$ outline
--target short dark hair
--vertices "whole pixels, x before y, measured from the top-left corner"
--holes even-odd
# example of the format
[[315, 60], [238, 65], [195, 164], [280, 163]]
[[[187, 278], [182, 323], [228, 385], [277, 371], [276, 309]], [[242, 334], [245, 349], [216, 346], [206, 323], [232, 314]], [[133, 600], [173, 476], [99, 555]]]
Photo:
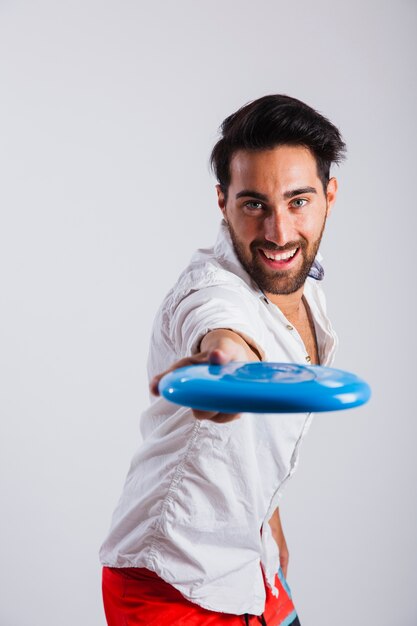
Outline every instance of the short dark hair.
[[330, 177], [330, 167], [332, 163], [338, 163], [343, 159], [346, 147], [339, 131], [330, 121], [315, 110], [301, 101], [285, 95], [267, 95], [245, 105], [224, 120], [220, 128], [221, 137], [212, 150], [210, 164], [223, 192], [226, 196], [230, 181], [230, 163], [234, 153], [240, 150], [256, 151], [270, 149], [280, 145], [298, 145], [308, 147], [316, 158], [317, 172], [325, 191]]

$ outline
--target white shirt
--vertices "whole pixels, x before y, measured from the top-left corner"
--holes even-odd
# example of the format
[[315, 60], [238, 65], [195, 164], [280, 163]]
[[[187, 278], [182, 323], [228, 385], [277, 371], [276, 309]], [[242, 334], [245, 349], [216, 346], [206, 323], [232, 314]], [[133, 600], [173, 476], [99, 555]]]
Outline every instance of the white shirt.
[[[265, 590], [261, 567], [275, 595], [274, 577], [279, 567], [278, 547], [272, 536], [268, 521], [278, 505], [283, 489], [296, 467], [300, 443], [311, 421], [311, 414], [242, 414], [239, 419], [223, 424], [194, 418], [190, 409], [174, 405], [161, 398], [152, 398], [151, 405], [141, 416], [141, 430], [144, 440], [133, 459], [119, 503], [114, 513], [110, 532], [100, 551], [102, 564], [113, 567], [145, 567], [154, 572], [181, 592], [189, 600], [207, 609], [234, 614], [262, 614], [265, 602]], [[219, 236], [213, 248], [198, 250], [157, 313], [151, 341], [148, 368], [149, 378], [168, 368], [173, 362], [196, 351], [205, 333], [216, 328], [228, 328], [247, 338], [267, 361], [306, 363], [307, 354], [302, 339], [275, 304], [269, 301], [253, 282], [236, 258], [226, 224], [222, 222]], [[321, 365], [332, 363], [337, 340], [325, 312], [324, 295], [317, 281], [308, 277], [304, 292], [314, 321]]]

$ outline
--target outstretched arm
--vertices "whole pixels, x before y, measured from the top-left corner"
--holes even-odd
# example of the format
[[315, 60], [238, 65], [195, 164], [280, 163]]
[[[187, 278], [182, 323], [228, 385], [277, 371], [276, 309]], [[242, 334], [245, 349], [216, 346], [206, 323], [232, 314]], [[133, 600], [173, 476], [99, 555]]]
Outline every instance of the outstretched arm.
[[[229, 363], [231, 361], [256, 361], [261, 359], [255, 347], [251, 346], [238, 334], [228, 329], [216, 329], [207, 333], [203, 338], [200, 344], [199, 351], [190, 357], [186, 357], [176, 362], [167, 370], [159, 374], [153, 378], [150, 384], [150, 390], [155, 395], [159, 395], [158, 386], [160, 379], [167, 373], [179, 368], [194, 364], [208, 363], [222, 365]], [[210, 419], [217, 422], [226, 422], [237, 418], [240, 414], [231, 414], [210, 412], [197, 410], [193, 410], [194, 416], [198, 419]]]

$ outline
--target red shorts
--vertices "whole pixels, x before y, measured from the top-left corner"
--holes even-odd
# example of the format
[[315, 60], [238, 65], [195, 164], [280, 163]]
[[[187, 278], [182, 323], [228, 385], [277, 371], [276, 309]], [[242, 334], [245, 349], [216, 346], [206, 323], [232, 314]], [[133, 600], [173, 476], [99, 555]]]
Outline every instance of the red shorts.
[[[149, 570], [142, 568], [113, 568], [103, 567], [103, 599], [108, 626], [212, 626], [223, 625], [227, 626], [260, 625], [260, 617], [248, 615], [235, 615], [207, 610], [184, 598], [180, 592]], [[288, 626], [297, 616], [286, 583], [281, 574], [276, 576], [276, 583], [279, 593], [278, 599], [273, 595], [270, 589], [266, 586], [266, 601], [263, 617], [267, 626]]]

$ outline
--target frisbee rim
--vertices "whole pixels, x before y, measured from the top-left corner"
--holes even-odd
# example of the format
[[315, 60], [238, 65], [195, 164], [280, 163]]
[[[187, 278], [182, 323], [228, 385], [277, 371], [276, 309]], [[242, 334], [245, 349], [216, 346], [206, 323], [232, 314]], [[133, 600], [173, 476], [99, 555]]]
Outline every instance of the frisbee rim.
[[[304, 365], [295, 363], [273, 362], [234, 362], [224, 365], [198, 364], [181, 367], [167, 374], [159, 381], [159, 392], [165, 399], [176, 404], [203, 411], [231, 413], [296, 413], [327, 412], [353, 408], [364, 404], [369, 400], [371, 393], [369, 385], [355, 374], [344, 370], [317, 365]], [[314, 374], [314, 378], [290, 382], [246, 379], [232, 378], [235, 370], [249, 365], [255, 368], [263, 365], [282, 366], [286, 368]]]

